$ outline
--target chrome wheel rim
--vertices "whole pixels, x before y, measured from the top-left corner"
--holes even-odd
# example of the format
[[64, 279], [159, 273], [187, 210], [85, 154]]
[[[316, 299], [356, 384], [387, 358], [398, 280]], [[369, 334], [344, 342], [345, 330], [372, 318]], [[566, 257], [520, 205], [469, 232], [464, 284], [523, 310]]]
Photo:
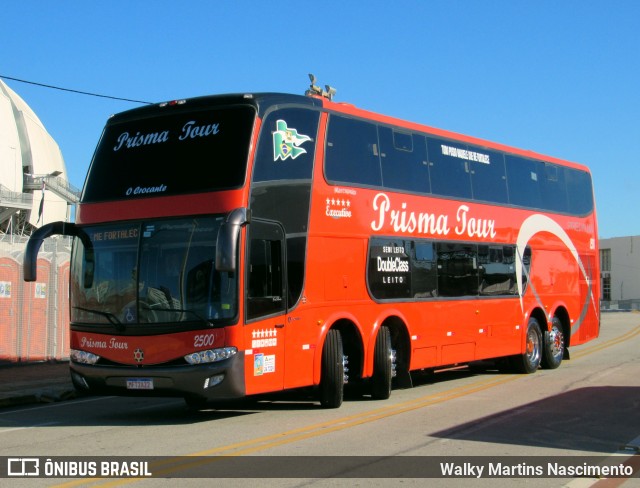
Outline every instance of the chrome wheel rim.
[[540, 338], [538, 334], [536, 334], [535, 330], [531, 329], [527, 333], [526, 354], [527, 360], [532, 367], [537, 367], [540, 361], [541, 357], [541, 349]]
[[553, 325], [551, 330], [549, 333], [549, 349], [554, 358], [562, 357], [564, 348], [562, 331], [555, 325]]

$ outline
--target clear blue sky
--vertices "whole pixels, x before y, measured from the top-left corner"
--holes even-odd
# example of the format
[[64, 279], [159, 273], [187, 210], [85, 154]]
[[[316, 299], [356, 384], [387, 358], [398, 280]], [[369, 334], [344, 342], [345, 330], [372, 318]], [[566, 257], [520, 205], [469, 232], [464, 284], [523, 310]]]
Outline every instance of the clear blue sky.
[[[320, 84], [330, 84], [338, 89], [336, 100], [352, 103], [359, 107], [587, 164], [594, 175], [601, 238], [640, 234], [640, 150], [640, 2], [632, 0], [499, 0], [347, 1], [321, 0], [312, 2], [112, 0], [106, 2], [9, 0], [2, 2], [0, 75], [102, 94], [153, 102], [208, 94], [256, 91], [278, 91], [302, 94], [308, 85], [307, 73], [315, 73]], [[34, 110], [61, 148], [71, 184], [81, 187], [101, 129], [110, 114], [132, 108], [137, 104], [67, 93], [5, 80]]]

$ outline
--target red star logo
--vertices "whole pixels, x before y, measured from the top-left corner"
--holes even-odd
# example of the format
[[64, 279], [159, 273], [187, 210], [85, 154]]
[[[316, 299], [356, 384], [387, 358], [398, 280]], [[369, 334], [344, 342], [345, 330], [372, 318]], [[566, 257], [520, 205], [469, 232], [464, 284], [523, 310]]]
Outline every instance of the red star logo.
[[134, 358], [137, 363], [141, 363], [143, 361], [144, 357], [144, 353], [142, 349], [138, 348], [134, 351]]

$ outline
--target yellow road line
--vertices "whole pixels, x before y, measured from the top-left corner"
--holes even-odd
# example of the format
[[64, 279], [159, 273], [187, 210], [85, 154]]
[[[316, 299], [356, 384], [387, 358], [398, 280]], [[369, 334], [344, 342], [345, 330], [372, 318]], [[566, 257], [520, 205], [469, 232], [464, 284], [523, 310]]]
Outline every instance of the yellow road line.
[[[217, 458], [211, 456], [241, 456], [346, 429], [428, 406], [459, 398], [476, 392], [483, 391], [520, 378], [518, 375], [502, 375], [498, 377], [483, 378], [468, 385], [459, 386], [443, 392], [433, 393], [427, 396], [353, 415], [258, 438], [251, 439], [233, 444], [210, 449], [193, 453], [180, 457], [172, 457], [152, 464], [150, 468], [154, 476], [159, 477], [216, 462]], [[142, 480], [143, 478], [109, 479], [98, 486], [102, 487], [120, 486]], [[92, 480], [76, 480], [56, 486], [59, 488], [68, 488], [88, 483], [95, 483], [105, 479], [94, 479]], [[188, 461], [189, 456], [197, 458], [193, 461]], [[157, 470], [163, 466], [168, 468]], [[211, 457], [203, 460], [202, 457]]]
[[[173, 457], [154, 463], [150, 466], [154, 476], [163, 476], [216, 462], [216, 456], [241, 456], [347, 429], [418, 409], [452, 400], [483, 391], [526, 377], [526, 375], [498, 375], [489, 377], [480, 377], [473, 383], [454, 387], [445, 391], [432, 393], [422, 397], [360, 413], [282, 432], [201, 451], [178, 457]], [[640, 325], [623, 335], [583, 349], [572, 355], [572, 359], [579, 359], [629, 340], [640, 335]], [[144, 478], [126, 478], [124, 479], [111, 479], [98, 486], [102, 487], [120, 486], [142, 480]], [[56, 486], [58, 488], [69, 488], [85, 484], [91, 484], [106, 480], [98, 478], [91, 480], [76, 480]], [[193, 461], [188, 461], [189, 456], [199, 458]], [[207, 456], [211, 459], [200, 459]]]
[[635, 328], [629, 331], [622, 335], [599, 344], [595, 344], [577, 352], [571, 354], [572, 359], [579, 359], [583, 357], [624, 342], [633, 338], [640, 335], [640, 326], [636, 326]]

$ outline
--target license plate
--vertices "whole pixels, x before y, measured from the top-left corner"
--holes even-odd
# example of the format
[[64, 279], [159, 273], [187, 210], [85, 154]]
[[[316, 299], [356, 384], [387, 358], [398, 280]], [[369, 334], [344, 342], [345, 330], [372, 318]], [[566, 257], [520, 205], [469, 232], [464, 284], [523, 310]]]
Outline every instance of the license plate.
[[126, 388], [132, 390], [154, 390], [153, 382], [153, 378], [128, 378], [126, 381]]

